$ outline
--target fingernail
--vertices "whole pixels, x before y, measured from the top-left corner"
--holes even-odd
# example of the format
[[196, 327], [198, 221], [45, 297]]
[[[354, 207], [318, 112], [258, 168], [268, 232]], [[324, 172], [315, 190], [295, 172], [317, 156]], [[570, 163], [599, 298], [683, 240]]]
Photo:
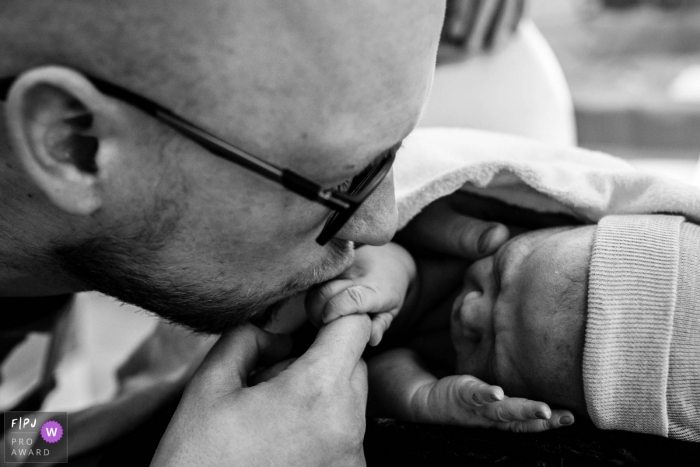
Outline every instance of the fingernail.
[[562, 425], [570, 425], [574, 422], [573, 421], [572, 417], [568, 416], [565, 416], [560, 418], [559, 423]]
[[536, 417], [540, 419], [547, 420], [549, 419], [549, 417], [545, 412], [539, 411], [535, 413]]
[[493, 226], [487, 230], [482, 233], [479, 239], [478, 244], [478, 250], [479, 254], [484, 254], [488, 251], [491, 238], [493, 233], [497, 227]]

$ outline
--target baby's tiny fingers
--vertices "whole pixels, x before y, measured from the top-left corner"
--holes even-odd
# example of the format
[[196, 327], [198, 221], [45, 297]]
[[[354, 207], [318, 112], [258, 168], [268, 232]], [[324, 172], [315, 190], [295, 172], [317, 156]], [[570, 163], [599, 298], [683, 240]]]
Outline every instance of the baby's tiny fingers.
[[370, 287], [354, 285], [343, 290], [336, 295], [330, 298], [323, 311], [322, 317], [323, 323], [328, 323], [340, 317], [357, 313], [370, 313], [382, 311], [382, 301], [378, 293]]
[[495, 424], [495, 427], [502, 430], [524, 433], [531, 433], [540, 432], [563, 427], [568, 426], [574, 423], [574, 417], [569, 411], [555, 411], [548, 420], [521, 420], [506, 422], [502, 422]]
[[324, 322], [324, 313], [328, 303], [337, 295], [345, 289], [354, 286], [354, 281], [347, 279], [336, 279], [311, 288], [306, 296], [305, 305], [308, 317], [315, 326], [320, 327]]
[[548, 421], [551, 428], [557, 428], [572, 425], [575, 421], [574, 414], [567, 410], [553, 410], [552, 415]]
[[495, 427], [500, 430], [521, 433], [533, 433], [545, 431], [550, 429], [549, 421], [545, 420], [517, 420], [519, 421], [501, 422], [496, 424]]
[[476, 407], [502, 400], [504, 396], [503, 390], [499, 387], [490, 385], [474, 377], [468, 376], [463, 376], [454, 384], [458, 384], [458, 391], [460, 398], [465, 404]]
[[494, 403], [487, 407], [487, 416], [492, 420], [498, 422], [518, 421], [527, 420], [548, 420], [551, 416], [551, 410], [548, 405], [544, 403], [521, 398], [507, 398], [502, 401]]

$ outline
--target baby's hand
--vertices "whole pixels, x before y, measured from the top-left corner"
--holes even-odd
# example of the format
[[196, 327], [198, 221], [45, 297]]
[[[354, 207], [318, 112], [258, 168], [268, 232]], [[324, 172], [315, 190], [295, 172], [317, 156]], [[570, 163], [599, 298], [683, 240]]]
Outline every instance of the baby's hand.
[[500, 387], [487, 384], [472, 376], [461, 375], [446, 377], [420, 388], [413, 397], [414, 421], [431, 423], [448, 424], [471, 427], [496, 428], [502, 430], [520, 432], [539, 432], [570, 425], [574, 422], [573, 414], [566, 410], [551, 410], [547, 404], [521, 398], [508, 398]]
[[407, 292], [415, 274], [415, 264], [408, 252], [398, 245], [391, 243], [380, 247], [364, 246], [355, 251], [355, 262], [350, 268], [334, 279], [310, 290], [306, 299], [306, 307], [309, 317], [314, 324], [328, 323], [342, 316], [357, 313], [373, 313], [370, 345], [376, 346], [403, 305]]

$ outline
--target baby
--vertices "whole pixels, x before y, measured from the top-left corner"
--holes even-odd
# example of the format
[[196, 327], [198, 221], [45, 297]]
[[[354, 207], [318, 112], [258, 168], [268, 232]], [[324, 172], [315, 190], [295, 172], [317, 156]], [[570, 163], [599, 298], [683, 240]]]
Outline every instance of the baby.
[[[412, 257], [398, 245], [359, 248], [353, 268], [311, 294], [306, 306], [316, 319], [326, 322], [349, 313], [374, 313], [371, 343], [376, 346], [391, 323], [387, 336], [409, 333], [400, 346], [369, 358], [370, 402], [384, 415], [406, 420], [492, 427], [522, 431], [539, 431], [571, 424], [575, 415], [590, 418], [599, 428], [629, 430], [700, 442], [700, 286], [696, 285], [700, 264], [700, 228], [677, 216], [606, 216], [598, 225], [537, 230], [512, 238], [493, 255], [469, 265], [457, 297], [450, 297], [447, 306], [422, 311], [421, 299], [448, 283], [450, 277], [460, 273], [454, 264], [444, 263], [439, 267]], [[551, 410], [548, 404], [572, 410]]]

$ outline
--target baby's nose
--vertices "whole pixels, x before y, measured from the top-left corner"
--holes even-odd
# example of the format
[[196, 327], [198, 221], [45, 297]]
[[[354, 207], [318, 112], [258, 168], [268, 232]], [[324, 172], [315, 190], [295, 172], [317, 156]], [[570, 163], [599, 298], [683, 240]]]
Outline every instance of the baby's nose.
[[469, 292], [465, 295], [461, 305], [460, 314], [460, 318], [464, 328], [474, 339], [479, 340], [486, 334], [490, 332], [491, 322], [491, 314], [492, 310], [491, 301], [486, 294], [479, 290], [475, 290]]

